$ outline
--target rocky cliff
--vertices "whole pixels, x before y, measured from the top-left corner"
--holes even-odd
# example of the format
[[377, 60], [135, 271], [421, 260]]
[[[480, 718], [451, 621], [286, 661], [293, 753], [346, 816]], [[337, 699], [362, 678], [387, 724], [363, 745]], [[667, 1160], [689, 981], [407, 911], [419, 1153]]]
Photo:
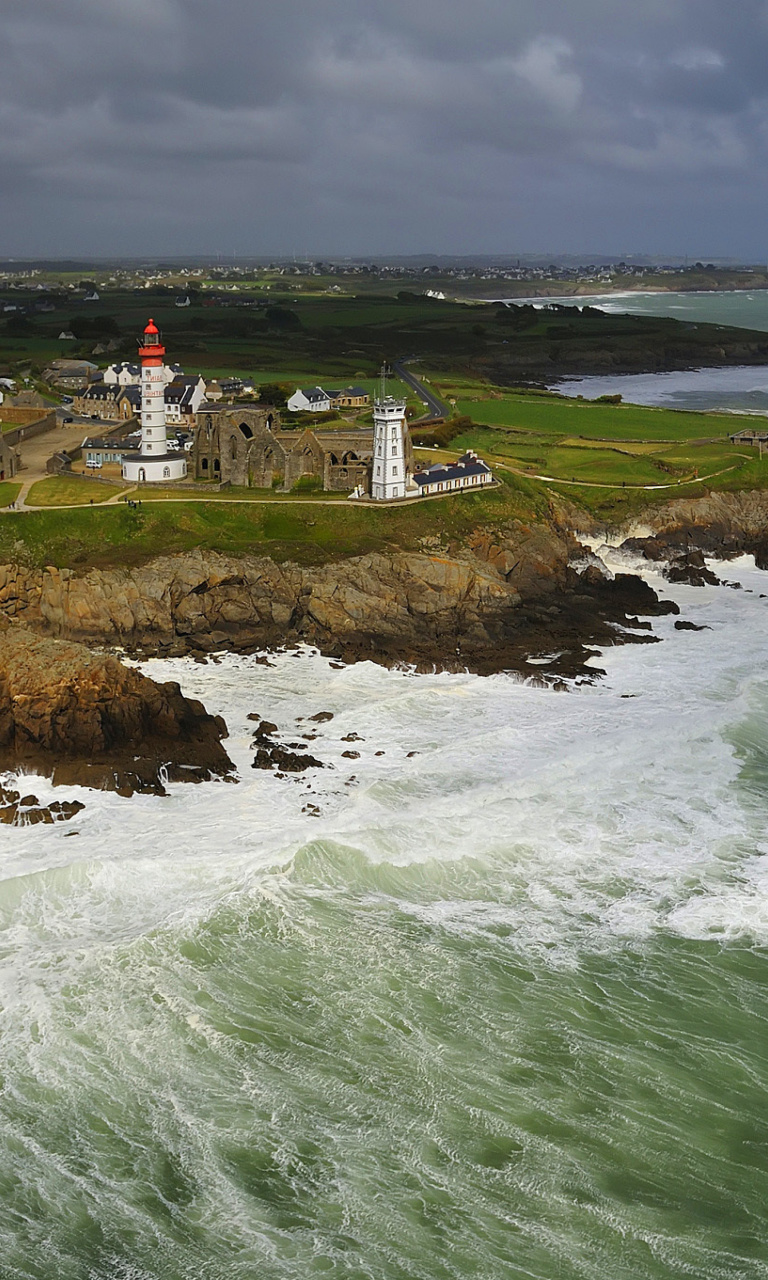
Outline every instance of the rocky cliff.
[[126, 795], [138, 790], [164, 794], [164, 780], [201, 780], [230, 773], [233, 767], [220, 742], [227, 732], [223, 719], [210, 716], [201, 703], [185, 698], [176, 683], [157, 683], [108, 655], [94, 655], [82, 645], [43, 638], [20, 625], [6, 624], [0, 631], [0, 771], [27, 768], [51, 776], [55, 783], [80, 784], [117, 790]]
[[0, 566], [0, 613], [53, 636], [155, 654], [203, 653], [226, 647], [244, 650], [306, 640], [345, 660], [367, 657], [383, 662], [413, 662], [420, 666], [457, 665], [484, 672], [520, 666], [531, 652], [562, 649], [562, 670], [582, 664], [585, 643], [614, 643], [618, 635], [612, 624], [633, 614], [658, 612], [662, 607], [641, 580], [627, 577], [610, 581], [597, 572], [579, 573], [571, 565], [583, 552], [571, 535], [548, 526], [527, 526], [515, 521], [502, 530], [477, 529], [465, 547], [442, 547], [436, 538], [417, 552], [375, 553], [309, 569], [256, 556], [234, 560], [208, 551], [161, 558], [138, 568], [78, 572], [58, 569], [30, 570], [18, 565]]
[[726, 560], [745, 553], [754, 555], [759, 568], [768, 568], [768, 492], [757, 490], [732, 493], [712, 493], [696, 498], [678, 498], [647, 510], [638, 518], [617, 529], [601, 528], [593, 519], [562, 510], [559, 518], [568, 520], [585, 536], [589, 535], [593, 542], [603, 537], [613, 543], [620, 542], [626, 549], [640, 553], [650, 560], [668, 562], [672, 580], [686, 580], [694, 583], [713, 580], [711, 574], [701, 573], [704, 555]]

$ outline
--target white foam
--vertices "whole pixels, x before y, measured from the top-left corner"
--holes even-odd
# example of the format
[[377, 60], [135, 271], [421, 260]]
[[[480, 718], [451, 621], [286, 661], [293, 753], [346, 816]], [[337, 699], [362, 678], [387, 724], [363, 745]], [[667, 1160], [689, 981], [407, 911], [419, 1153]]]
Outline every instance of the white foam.
[[[227, 719], [231, 733], [227, 746], [240, 771], [238, 784], [173, 785], [166, 799], [68, 789], [87, 804], [76, 820], [56, 827], [1, 828], [0, 983], [7, 998], [17, 986], [20, 971], [63, 975], [75, 954], [136, 940], [159, 928], [179, 929], [205, 917], [231, 894], [295, 891], [319, 843], [356, 851], [374, 872], [367, 886], [402, 897], [405, 907], [475, 929], [506, 919], [522, 948], [556, 937], [559, 946], [608, 945], [661, 929], [690, 935], [768, 937], [758, 850], [764, 813], [743, 795], [732, 731], [768, 693], [762, 668], [768, 622], [768, 602], [758, 599], [765, 580], [746, 557], [725, 570], [746, 589], [674, 587], [684, 615], [710, 630], [678, 633], [671, 616], [653, 621], [663, 644], [608, 649], [599, 660], [608, 678], [561, 695], [502, 676], [449, 675], [415, 676], [365, 663], [338, 670], [311, 650], [279, 655], [271, 668], [234, 655], [203, 667], [185, 660], [145, 663], [149, 675], [179, 680], [184, 690]], [[330, 767], [283, 780], [251, 768], [251, 710], [277, 723], [282, 742], [311, 729], [320, 735], [307, 746]], [[44, 779], [24, 780], [43, 800], [55, 793]], [[307, 717], [325, 709], [334, 713], [331, 723], [315, 725]], [[650, 568], [647, 575], [663, 594], [672, 591]], [[392, 867], [414, 873], [389, 883]], [[627, 567], [604, 550], [609, 567]], [[361, 751], [359, 760], [342, 757], [348, 749]], [[354, 731], [364, 742], [343, 742]], [[303, 810], [316, 804], [319, 818]]]

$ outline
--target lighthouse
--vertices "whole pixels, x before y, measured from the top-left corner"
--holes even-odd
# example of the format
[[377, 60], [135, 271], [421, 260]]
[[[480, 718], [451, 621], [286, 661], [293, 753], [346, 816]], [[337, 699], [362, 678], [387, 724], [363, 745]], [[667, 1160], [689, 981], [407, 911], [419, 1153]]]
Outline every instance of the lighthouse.
[[410, 438], [406, 418], [406, 401], [387, 394], [385, 379], [383, 375], [381, 396], [375, 400], [373, 416], [374, 423], [371, 495], [374, 500], [388, 501], [406, 497], [412, 463]]
[[136, 483], [178, 480], [187, 477], [186, 457], [168, 453], [167, 446], [165, 397], [166, 378], [164, 365], [165, 349], [154, 321], [150, 318], [139, 344], [139, 357], [141, 361], [141, 451], [125, 458], [122, 469], [123, 479]]

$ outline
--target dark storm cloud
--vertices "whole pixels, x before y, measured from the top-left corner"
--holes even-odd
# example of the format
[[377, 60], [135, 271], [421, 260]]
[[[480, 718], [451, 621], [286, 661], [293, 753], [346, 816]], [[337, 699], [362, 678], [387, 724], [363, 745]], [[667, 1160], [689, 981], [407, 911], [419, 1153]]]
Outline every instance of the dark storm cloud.
[[5, 253], [205, 251], [347, 253], [616, 249], [764, 254], [762, 223], [768, 138], [768, 5], [751, 0], [732, 6], [709, 0], [579, 0], [286, 0], [272, 5], [248, 0], [4, 0], [4, 61], [0, 95], [0, 147]]

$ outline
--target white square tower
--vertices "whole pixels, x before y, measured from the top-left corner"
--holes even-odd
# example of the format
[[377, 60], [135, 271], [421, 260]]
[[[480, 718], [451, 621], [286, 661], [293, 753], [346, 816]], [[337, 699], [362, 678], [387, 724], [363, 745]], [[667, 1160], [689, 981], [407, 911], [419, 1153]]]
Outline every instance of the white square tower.
[[384, 395], [374, 403], [374, 426], [371, 494], [373, 499], [387, 501], [406, 497], [408, 457], [407, 440], [406, 401]]

